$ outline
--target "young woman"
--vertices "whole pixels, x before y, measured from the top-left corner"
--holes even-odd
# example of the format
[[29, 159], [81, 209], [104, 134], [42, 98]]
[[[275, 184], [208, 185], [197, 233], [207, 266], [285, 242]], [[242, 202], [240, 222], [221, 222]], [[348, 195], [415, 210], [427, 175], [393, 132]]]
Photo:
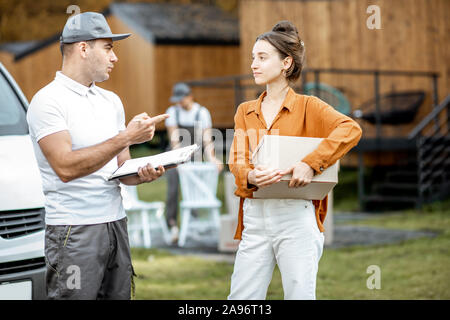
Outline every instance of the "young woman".
[[[241, 239], [236, 257], [228, 299], [265, 299], [275, 265], [278, 264], [281, 273], [285, 299], [315, 299], [316, 278], [324, 244], [323, 225], [327, 208], [327, 197], [323, 200], [279, 199], [253, 199], [252, 195], [254, 191], [279, 181], [284, 174], [291, 173], [292, 177], [288, 187], [296, 188], [308, 185], [315, 174], [320, 174], [323, 170], [332, 165], [358, 143], [362, 132], [358, 124], [316, 97], [297, 94], [288, 86], [300, 77], [303, 65], [305, 50], [303, 42], [299, 37], [296, 27], [288, 21], [281, 21], [274, 26], [272, 30], [261, 35], [256, 40], [252, 53], [253, 61], [251, 66], [256, 84], [266, 86], [266, 90], [256, 100], [242, 103], [235, 114], [235, 132], [230, 154], [229, 166], [236, 179], [237, 190], [235, 194], [240, 197], [239, 219], [235, 239]], [[312, 152], [290, 169], [285, 171], [260, 166], [254, 167], [250, 162], [251, 153], [265, 134], [276, 134], [284, 136], [296, 136], [325, 138], [321, 144]]]

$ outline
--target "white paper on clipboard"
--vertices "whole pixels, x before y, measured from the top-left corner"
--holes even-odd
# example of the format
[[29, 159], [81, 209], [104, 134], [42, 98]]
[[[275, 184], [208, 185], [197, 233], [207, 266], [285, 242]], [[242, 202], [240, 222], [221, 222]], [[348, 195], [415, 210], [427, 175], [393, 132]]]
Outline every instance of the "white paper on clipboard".
[[167, 168], [189, 161], [191, 157], [194, 153], [200, 147], [196, 144], [193, 145], [169, 151], [165, 152], [152, 156], [138, 158], [134, 159], [126, 160], [107, 180], [111, 180], [127, 176], [137, 175], [138, 169], [147, 165], [147, 164], [151, 164], [155, 169], [161, 165], [166, 168]]

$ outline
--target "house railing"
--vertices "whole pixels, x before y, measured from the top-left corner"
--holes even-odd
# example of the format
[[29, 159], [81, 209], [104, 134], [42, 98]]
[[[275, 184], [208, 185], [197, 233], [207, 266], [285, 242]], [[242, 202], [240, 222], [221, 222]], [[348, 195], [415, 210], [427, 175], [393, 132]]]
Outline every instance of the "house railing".
[[[424, 118], [408, 135], [408, 139], [416, 141], [417, 153], [418, 198], [417, 207], [421, 207], [425, 203], [444, 198], [450, 194], [450, 98], [449, 94], [445, 99]], [[434, 125], [430, 126], [431, 121], [434, 121]]]
[[[382, 137], [382, 128], [380, 98], [380, 76], [389, 76], [424, 77], [430, 79], [432, 91], [432, 100], [433, 110], [438, 106], [438, 81], [439, 73], [434, 72], [416, 71], [373, 70], [342, 69], [332, 68], [305, 68], [302, 72], [301, 85], [293, 88], [305, 93], [304, 87], [312, 74], [315, 88], [319, 88], [320, 79], [323, 74], [333, 74], [354, 75], [358, 76], [363, 75], [368, 75], [373, 77], [373, 83], [375, 102], [375, 112], [376, 138]], [[235, 108], [244, 101], [244, 91], [248, 89], [262, 88], [255, 84], [244, 84], [243, 81], [247, 81], [253, 79], [252, 75], [248, 74], [246, 75], [238, 75], [210, 78], [199, 80], [186, 81], [191, 87], [202, 87], [234, 89], [234, 102]], [[320, 98], [320, 92], [318, 89], [316, 96]], [[438, 120], [434, 119], [436, 126]]]
[[[358, 149], [358, 191], [361, 204], [365, 196], [364, 183], [364, 168], [363, 153], [371, 148], [395, 151], [399, 144], [389, 140], [383, 141], [382, 132], [380, 82], [380, 77], [396, 77], [400, 76], [413, 77], [424, 77], [429, 79], [431, 86], [432, 110], [410, 133], [407, 137], [401, 138], [416, 146], [417, 168], [417, 197], [416, 206], [421, 207], [423, 203], [442, 198], [450, 189], [449, 183], [450, 179], [449, 174], [449, 131], [450, 123], [449, 100], [448, 96], [442, 103], [438, 105], [438, 80], [439, 74], [435, 72], [410, 71], [371, 70], [337, 69], [333, 68], [307, 68], [302, 71], [301, 84], [293, 88], [298, 92], [305, 92], [305, 87], [311, 77], [315, 88], [319, 88], [320, 80], [323, 74], [332, 74], [353, 75], [357, 76], [366, 75], [372, 76], [373, 82], [376, 136], [368, 147]], [[254, 84], [252, 75], [237, 75], [233, 76], [219, 77], [186, 82], [193, 87], [234, 89], [234, 104], [236, 108], [244, 99], [246, 90], [255, 89], [262, 90], [261, 86]], [[315, 95], [321, 98], [319, 89]], [[228, 140], [223, 146], [229, 146]], [[444, 109], [448, 112], [443, 116]]]

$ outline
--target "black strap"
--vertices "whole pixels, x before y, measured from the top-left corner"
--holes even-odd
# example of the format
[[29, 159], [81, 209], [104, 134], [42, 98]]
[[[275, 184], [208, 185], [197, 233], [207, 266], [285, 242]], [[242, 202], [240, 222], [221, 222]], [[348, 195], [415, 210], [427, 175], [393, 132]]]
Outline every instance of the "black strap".
[[203, 107], [199, 107], [199, 109], [198, 109], [195, 117], [195, 121], [199, 121], [200, 116], [200, 112]]

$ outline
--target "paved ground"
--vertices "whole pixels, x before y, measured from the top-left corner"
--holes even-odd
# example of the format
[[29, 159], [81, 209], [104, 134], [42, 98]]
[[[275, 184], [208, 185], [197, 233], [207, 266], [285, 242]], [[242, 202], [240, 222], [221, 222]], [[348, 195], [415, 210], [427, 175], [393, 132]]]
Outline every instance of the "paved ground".
[[435, 232], [427, 231], [416, 231], [404, 230], [388, 229], [375, 227], [347, 225], [344, 223], [348, 222], [365, 220], [377, 216], [384, 215], [381, 213], [341, 213], [333, 215], [334, 223], [334, 234], [333, 243], [327, 247], [332, 248], [338, 248], [356, 245], [370, 245], [385, 244], [399, 242], [415, 238], [426, 237], [433, 237], [437, 235]]
[[404, 241], [405, 240], [422, 237], [434, 237], [437, 233], [425, 231], [412, 231], [388, 229], [360, 226], [342, 225], [334, 226], [334, 236], [333, 243], [326, 247], [333, 248], [338, 248], [356, 245], [368, 245], [385, 244]]
[[[371, 217], [375, 214], [359, 213], [340, 213], [334, 215], [333, 218], [335, 223], [334, 228], [333, 243], [324, 248], [339, 248], [357, 245], [373, 245], [393, 243], [421, 237], [433, 237], [438, 234], [428, 231], [417, 231], [399, 230], [379, 228], [363, 226], [355, 226], [344, 223], [357, 220], [363, 220]], [[202, 238], [196, 239], [189, 237], [186, 241], [185, 247], [181, 248], [175, 245], [169, 246], [163, 242], [161, 236], [154, 234], [152, 238], [154, 247], [166, 250], [175, 254], [194, 255], [202, 258], [234, 263], [235, 254], [219, 252], [217, 246], [217, 235], [212, 232], [203, 234]]]

